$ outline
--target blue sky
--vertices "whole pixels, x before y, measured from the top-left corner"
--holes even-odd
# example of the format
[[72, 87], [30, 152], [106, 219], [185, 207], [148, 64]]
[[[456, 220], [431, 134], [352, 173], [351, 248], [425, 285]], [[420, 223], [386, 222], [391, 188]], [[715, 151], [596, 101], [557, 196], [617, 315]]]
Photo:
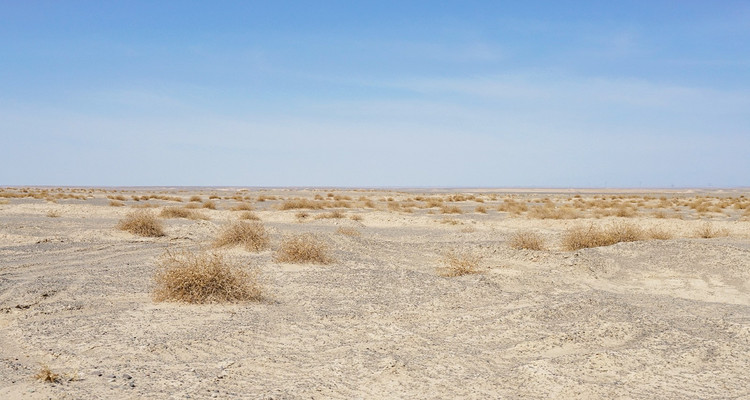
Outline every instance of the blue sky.
[[705, 187], [750, 186], [750, 2], [723, 1], [523, 2], [481, 1], [320, 1], [142, 1], [0, 1], [0, 185], [165, 185], [260, 186]]

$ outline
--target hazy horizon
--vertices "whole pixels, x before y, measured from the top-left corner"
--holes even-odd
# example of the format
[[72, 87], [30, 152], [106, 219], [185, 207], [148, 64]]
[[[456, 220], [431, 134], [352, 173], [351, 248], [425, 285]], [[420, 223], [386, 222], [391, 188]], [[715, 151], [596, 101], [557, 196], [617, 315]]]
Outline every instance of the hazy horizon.
[[750, 67], [750, 5], [746, 2], [587, 2], [565, 3], [542, 1], [513, 4], [484, 1], [442, 2], [219, 2], [30, 2], [6, 3], [0, 16], [0, 49], [6, 58], [0, 67], [0, 129], [3, 153], [0, 163], [0, 186], [57, 186], [116, 187], [143, 186], [447, 188], [741, 188], [750, 186]]

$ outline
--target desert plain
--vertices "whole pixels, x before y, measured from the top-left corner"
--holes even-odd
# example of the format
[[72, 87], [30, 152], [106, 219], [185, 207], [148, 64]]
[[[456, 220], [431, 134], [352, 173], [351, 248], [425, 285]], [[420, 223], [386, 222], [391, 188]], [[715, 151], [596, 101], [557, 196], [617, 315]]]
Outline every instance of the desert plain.
[[[750, 190], [395, 189], [391, 190], [300, 188], [70, 188], [10, 187], [0, 189], [0, 399], [191, 399], [214, 398], [283, 399], [513, 399], [517, 398], [638, 399], [750, 399]], [[157, 298], [157, 275], [167, 253], [215, 254], [250, 271], [262, 295], [249, 300], [196, 303]], [[284, 242], [300, 233], [322, 244], [328, 262], [316, 263], [278, 257]], [[216, 240], [238, 220], [266, 230], [263, 246], [223, 245]], [[164, 225], [162, 234], [144, 237], [119, 228], [132, 213], [147, 213]], [[604, 242], [590, 238], [592, 232], [606, 235]]]

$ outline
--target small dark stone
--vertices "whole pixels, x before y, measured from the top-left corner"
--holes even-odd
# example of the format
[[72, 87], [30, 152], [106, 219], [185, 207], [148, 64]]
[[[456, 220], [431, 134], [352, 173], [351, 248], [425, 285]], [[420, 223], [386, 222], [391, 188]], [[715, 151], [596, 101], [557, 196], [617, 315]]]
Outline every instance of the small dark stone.
[[122, 377], [123, 378], [127, 380], [133, 379], [131, 378], [133, 377], [128, 374], [123, 374]]

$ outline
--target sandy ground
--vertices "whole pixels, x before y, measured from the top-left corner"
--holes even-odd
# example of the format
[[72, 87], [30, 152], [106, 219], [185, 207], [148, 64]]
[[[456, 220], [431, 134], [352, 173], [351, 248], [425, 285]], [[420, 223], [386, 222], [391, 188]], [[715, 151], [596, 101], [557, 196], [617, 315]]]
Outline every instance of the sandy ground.
[[[198, 305], [154, 302], [151, 297], [156, 260], [166, 249], [204, 249], [238, 212], [229, 210], [232, 200], [218, 200], [218, 210], [204, 210], [211, 220], [167, 219], [167, 237], [145, 239], [113, 228], [136, 202], [126, 201], [126, 207], [111, 207], [102, 193], [86, 200], [7, 199], [0, 204], [0, 398], [108, 399], [113, 398], [387, 399], [520, 398], [600, 398], [750, 399], [750, 221], [733, 213], [711, 216], [714, 226], [728, 230], [728, 236], [706, 239], [692, 237], [701, 220], [693, 217], [657, 219], [644, 213], [632, 218], [542, 220], [495, 211], [499, 201], [486, 201], [487, 214], [472, 212], [478, 203], [456, 202], [466, 213], [447, 216], [420, 208], [411, 213], [390, 211], [379, 201], [380, 210], [357, 208], [341, 210], [364, 219], [325, 219], [297, 222], [296, 210], [278, 211], [279, 201], [254, 202], [255, 211], [271, 233], [272, 249], [255, 254], [238, 248], [223, 250], [228, 256], [261, 269], [270, 295], [261, 303]], [[645, 227], [659, 226], [675, 233], [675, 239], [642, 241], [569, 252], [558, 247], [563, 230], [578, 224], [611, 222], [622, 219]], [[274, 263], [272, 253], [286, 233], [314, 232], [329, 243], [338, 262], [325, 266]], [[451, 278], [438, 275], [441, 253], [447, 249], [469, 250], [482, 256], [482, 273]], [[548, 239], [549, 251], [514, 250], [507, 244], [510, 235], [524, 228], [540, 232]], [[349, 192], [351, 196], [404, 199], [418, 192]], [[46, 383], [33, 378], [43, 364], [63, 377], [61, 383]], [[278, 190], [262, 193], [288, 197], [327, 192]], [[338, 227], [356, 228], [362, 236], [338, 234]], [[154, 200], [159, 206], [176, 203]], [[51, 209], [61, 216], [46, 216]]]

